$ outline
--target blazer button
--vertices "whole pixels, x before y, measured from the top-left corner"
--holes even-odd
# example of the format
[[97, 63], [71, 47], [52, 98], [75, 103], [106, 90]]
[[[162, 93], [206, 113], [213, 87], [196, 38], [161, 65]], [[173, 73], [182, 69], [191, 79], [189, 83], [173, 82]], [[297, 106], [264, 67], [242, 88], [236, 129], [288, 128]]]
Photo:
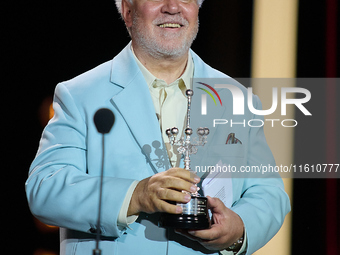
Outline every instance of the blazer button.
[[96, 228], [90, 228], [89, 231], [90, 232], [93, 234], [94, 234], [98, 231], [97, 230]]

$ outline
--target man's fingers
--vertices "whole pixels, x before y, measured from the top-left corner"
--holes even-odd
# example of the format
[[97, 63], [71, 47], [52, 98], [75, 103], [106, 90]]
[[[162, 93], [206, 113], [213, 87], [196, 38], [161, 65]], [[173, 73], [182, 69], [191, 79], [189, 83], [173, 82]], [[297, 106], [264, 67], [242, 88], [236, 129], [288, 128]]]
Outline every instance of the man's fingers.
[[183, 179], [184, 180], [185, 180], [192, 183], [199, 183], [200, 181], [200, 179], [194, 172], [190, 171], [180, 168], [172, 168], [164, 172], [168, 175]]
[[195, 237], [203, 240], [204, 241], [212, 241], [217, 239], [220, 238], [221, 228], [220, 230], [217, 226], [213, 225], [210, 229], [200, 230], [192, 230], [188, 231], [189, 234]]
[[165, 201], [160, 200], [158, 207], [160, 212], [164, 212], [172, 214], [178, 214], [182, 213], [182, 208], [180, 206], [171, 204]]
[[191, 196], [192, 195], [188, 194], [174, 190], [168, 189], [161, 189], [163, 190], [159, 191], [158, 198], [162, 200], [174, 201], [177, 202], [186, 203], [190, 201], [191, 200]]
[[177, 177], [170, 177], [166, 179], [162, 185], [163, 188], [172, 189], [178, 190], [179, 191], [183, 191], [181, 190], [187, 191], [193, 193], [197, 191], [197, 186], [196, 186], [192, 183], [184, 180]]
[[218, 198], [213, 198], [209, 196], [207, 196], [208, 201], [207, 205], [208, 209], [209, 209], [214, 213], [222, 213], [223, 208], [224, 210], [224, 205], [222, 201]]
[[133, 215], [142, 212], [152, 213], [155, 212], [166, 212], [175, 214], [183, 212], [182, 211], [181, 207], [170, 203], [167, 201], [172, 201], [182, 203], [186, 203], [190, 201], [191, 197], [190, 195], [183, 192], [182, 191], [193, 193], [197, 191], [195, 184], [200, 181], [199, 176], [181, 168], [173, 168], [163, 172], [159, 173], [145, 179], [144, 179], [138, 183], [133, 193], [128, 210], [128, 215]]

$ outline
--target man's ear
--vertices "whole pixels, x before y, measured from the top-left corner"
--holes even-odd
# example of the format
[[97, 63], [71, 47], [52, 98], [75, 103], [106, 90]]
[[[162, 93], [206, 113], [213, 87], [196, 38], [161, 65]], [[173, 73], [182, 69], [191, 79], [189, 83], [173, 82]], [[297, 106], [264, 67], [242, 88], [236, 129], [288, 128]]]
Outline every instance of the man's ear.
[[121, 6], [122, 16], [123, 18], [127, 28], [130, 28], [132, 25], [132, 4], [127, 0], [122, 0], [122, 8]]

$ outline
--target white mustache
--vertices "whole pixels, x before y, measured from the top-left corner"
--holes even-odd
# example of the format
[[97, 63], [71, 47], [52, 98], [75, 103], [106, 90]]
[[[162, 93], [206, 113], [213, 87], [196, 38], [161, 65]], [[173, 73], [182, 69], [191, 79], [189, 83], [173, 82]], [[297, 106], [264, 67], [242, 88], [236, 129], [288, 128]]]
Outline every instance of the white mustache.
[[152, 23], [155, 25], [159, 25], [163, 24], [168, 23], [180, 24], [181, 26], [185, 26], [189, 25], [189, 22], [184, 18], [181, 16], [177, 15], [175, 16], [163, 16], [155, 19]]

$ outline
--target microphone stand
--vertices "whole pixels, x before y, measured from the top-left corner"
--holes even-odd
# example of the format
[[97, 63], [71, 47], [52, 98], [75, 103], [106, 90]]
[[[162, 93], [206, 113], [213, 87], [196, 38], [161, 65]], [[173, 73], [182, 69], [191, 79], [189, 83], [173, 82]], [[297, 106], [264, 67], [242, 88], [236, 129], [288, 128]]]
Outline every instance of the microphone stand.
[[100, 236], [101, 232], [101, 217], [102, 201], [103, 185], [104, 167], [105, 147], [105, 143], [104, 134], [109, 133], [114, 123], [115, 119], [115, 117], [112, 111], [108, 109], [104, 108], [102, 108], [97, 111], [94, 116], [94, 122], [98, 132], [102, 134], [102, 158], [101, 167], [100, 182], [99, 193], [98, 216], [97, 220], [96, 239], [96, 247], [93, 251], [93, 255], [101, 255], [101, 249], [99, 249]]
[[101, 249], [99, 249], [100, 235], [101, 231], [100, 229], [101, 217], [102, 197], [103, 183], [104, 165], [104, 155], [105, 141], [104, 137], [105, 135], [106, 134], [102, 133], [102, 156], [100, 182], [99, 195], [98, 214], [97, 222], [96, 239], [96, 247], [93, 251], [93, 255], [101, 255]]

